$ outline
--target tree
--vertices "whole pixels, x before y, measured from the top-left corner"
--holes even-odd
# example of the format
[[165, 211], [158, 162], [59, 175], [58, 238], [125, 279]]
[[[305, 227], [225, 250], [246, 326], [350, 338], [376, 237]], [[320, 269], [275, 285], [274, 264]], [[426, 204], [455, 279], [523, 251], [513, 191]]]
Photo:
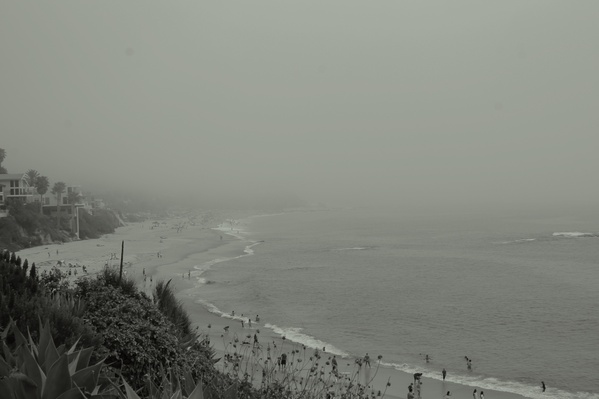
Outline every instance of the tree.
[[40, 175], [38, 171], [33, 169], [29, 169], [25, 174], [25, 179], [30, 187], [35, 187], [37, 179]]
[[0, 174], [4, 174], [7, 173], [7, 170], [3, 167], [1, 165], [4, 160], [6, 157], [6, 151], [2, 148], [0, 148]]
[[42, 213], [43, 201], [43, 195], [47, 193], [49, 186], [49, 181], [48, 177], [44, 176], [38, 176], [35, 183], [35, 186], [38, 194], [40, 194], [40, 213]]
[[64, 182], [56, 182], [53, 187], [52, 190], [52, 194], [56, 195], [57, 201], [57, 229], [60, 229], [60, 221], [61, 207], [62, 195], [65, 191], [66, 185]]
[[68, 193], [68, 202], [71, 208], [71, 224], [70, 222], [71, 228], [71, 233], [74, 233], [73, 223], [74, 224], [73, 220], [75, 216], [75, 213], [74, 213], [76, 209], [75, 204], [79, 201], [80, 195], [80, 194], [74, 191], [72, 191]]

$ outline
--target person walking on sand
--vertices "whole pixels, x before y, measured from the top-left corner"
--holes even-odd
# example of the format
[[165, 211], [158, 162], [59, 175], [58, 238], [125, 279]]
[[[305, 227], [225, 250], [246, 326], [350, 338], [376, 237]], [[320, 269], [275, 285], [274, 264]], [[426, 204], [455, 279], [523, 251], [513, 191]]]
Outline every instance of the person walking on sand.
[[371, 367], [370, 362], [370, 358], [367, 352], [366, 355], [364, 357], [364, 361], [365, 365], [368, 365], [366, 366]]
[[481, 390], [479, 397], [480, 399], [484, 399], [484, 392]]
[[473, 399], [478, 399], [476, 397], [477, 389], [474, 389], [472, 396], [473, 396]]
[[541, 384], [542, 392], [545, 392], [546, 388], [546, 386], [543, 380], [542, 382], [541, 380]]
[[451, 396], [450, 390], [449, 392], [448, 390], [444, 397], [444, 399], [449, 399]]
[[442, 377], [444, 381], [445, 381], [447, 373], [446, 369], [444, 368], [443, 367], [442, 373]]

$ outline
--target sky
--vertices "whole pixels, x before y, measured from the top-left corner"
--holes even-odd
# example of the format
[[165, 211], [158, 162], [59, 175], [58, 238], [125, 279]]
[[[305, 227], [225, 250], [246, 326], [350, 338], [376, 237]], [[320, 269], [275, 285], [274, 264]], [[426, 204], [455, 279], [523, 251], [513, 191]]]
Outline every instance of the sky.
[[594, 0], [411, 1], [304, 0], [300, 1], [36, 1], [0, 1], [0, 146], [8, 154], [3, 164], [12, 174], [34, 168], [52, 180], [82, 185], [86, 188], [134, 187], [196, 198], [295, 195], [308, 201], [351, 206], [383, 205], [448, 207], [539, 206], [546, 204], [565, 207], [597, 202], [599, 195], [596, 174], [599, 169], [599, 45], [599, 2]]

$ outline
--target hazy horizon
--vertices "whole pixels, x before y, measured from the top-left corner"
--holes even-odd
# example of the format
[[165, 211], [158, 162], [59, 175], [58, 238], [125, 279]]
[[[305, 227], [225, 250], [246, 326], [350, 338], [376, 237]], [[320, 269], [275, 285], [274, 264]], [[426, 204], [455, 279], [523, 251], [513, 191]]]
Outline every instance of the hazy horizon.
[[371, 2], [343, 1], [282, 3], [273, 1], [196, 3], [192, 2], [6, 2], [0, 5], [0, 130], [0, 145], [8, 154], [2, 165], [12, 174], [34, 168], [51, 179], [101, 190], [127, 187], [203, 199], [291, 196], [332, 205], [480, 209], [497, 206], [550, 208], [590, 206], [599, 200], [599, 188], [592, 173], [598, 170], [599, 80], [596, 73], [599, 2], [532, 1]]

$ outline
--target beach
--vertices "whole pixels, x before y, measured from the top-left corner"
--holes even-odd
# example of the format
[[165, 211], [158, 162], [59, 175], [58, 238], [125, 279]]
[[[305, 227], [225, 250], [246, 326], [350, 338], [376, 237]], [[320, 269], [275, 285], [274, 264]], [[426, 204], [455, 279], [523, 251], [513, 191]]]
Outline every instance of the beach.
[[[20, 257], [36, 263], [40, 273], [53, 267], [60, 261], [62, 271], [77, 271], [77, 278], [85, 274], [92, 275], [107, 267], [118, 267], [122, 242], [124, 241], [124, 272], [135, 279], [146, 292], [150, 293], [157, 280], [170, 280], [198, 330], [209, 339], [220, 359], [216, 367], [231, 373], [235, 362], [228, 356], [242, 355], [236, 374], [242, 376], [247, 373], [254, 383], [260, 385], [263, 377], [270, 381], [295, 375], [296, 384], [304, 381], [312, 368], [313, 375], [319, 375], [326, 390], [341, 389], [349, 384], [367, 386], [366, 390], [392, 398], [405, 398], [410, 384], [414, 382], [412, 374], [381, 365], [385, 359], [378, 359], [378, 354], [370, 353], [370, 366], [363, 362], [360, 366], [354, 357], [339, 356], [325, 348], [309, 347], [278, 334], [271, 328], [265, 328], [268, 314], [259, 314], [260, 321], [256, 321], [257, 314], [221, 314], [201, 303], [201, 286], [207, 283], [198, 279], [205, 271], [223, 261], [250, 255], [252, 246], [259, 244], [245, 239], [236, 234], [234, 228], [222, 227], [218, 230], [215, 222], [191, 225], [184, 217], [153, 222], [132, 223], [117, 229], [115, 233], [96, 239], [32, 248], [17, 252]], [[451, 372], [447, 382], [422, 376], [422, 398], [441, 398], [449, 390], [454, 398], [471, 398], [473, 387], [451, 382]], [[485, 389], [485, 398], [517, 399], [525, 396]], [[280, 372], [275, 359], [285, 352], [288, 356], [287, 373]], [[332, 372], [331, 360], [334, 355], [338, 363], [338, 379]], [[86, 266], [87, 274], [80, 268]]]

